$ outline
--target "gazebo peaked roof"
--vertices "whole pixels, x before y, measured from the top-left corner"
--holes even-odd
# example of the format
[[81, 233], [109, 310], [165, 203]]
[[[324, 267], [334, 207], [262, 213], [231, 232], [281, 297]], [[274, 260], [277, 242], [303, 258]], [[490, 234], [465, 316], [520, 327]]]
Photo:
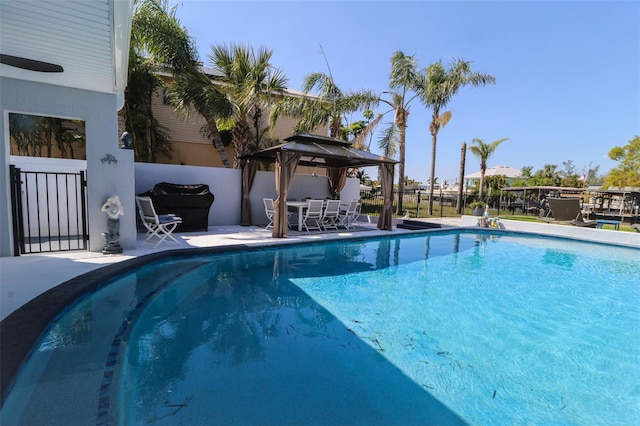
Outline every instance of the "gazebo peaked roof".
[[241, 158], [274, 161], [278, 152], [287, 152], [301, 154], [299, 165], [322, 167], [358, 167], [377, 166], [385, 163], [396, 164], [394, 160], [364, 151], [352, 148], [350, 143], [341, 140], [319, 135], [300, 134], [286, 138], [284, 143], [247, 155]]

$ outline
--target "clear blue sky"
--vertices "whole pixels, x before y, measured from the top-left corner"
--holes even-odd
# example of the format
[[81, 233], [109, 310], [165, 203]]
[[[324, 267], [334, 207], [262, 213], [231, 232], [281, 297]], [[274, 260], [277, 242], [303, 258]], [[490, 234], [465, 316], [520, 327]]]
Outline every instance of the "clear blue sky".
[[[478, 88], [463, 88], [447, 107], [454, 117], [438, 136], [436, 170], [438, 181], [456, 182], [462, 142], [478, 138], [488, 143], [501, 138], [509, 138], [489, 160], [489, 166], [506, 165], [517, 168], [532, 166], [536, 171], [546, 164], [556, 164], [560, 170], [564, 161], [572, 160], [578, 171], [598, 164], [602, 175], [616, 164], [606, 157], [611, 147], [624, 145], [640, 132], [640, 1], [349, 1], [332, 2], [318, 1], [249, 1], [171, 0], [170, 4], [179, 3], [177, 16], [196, 41], [201, 58], [207, 65], [211, 45], [225, 43], [241, 43], [273, 50], [272, 63], [288, 75], [290, 88], [300, 90], [305, 74], [328, 71], [320, 46], [325, 52], [335, 81], [343, 91], [366, 89], [382, 92], [386, 90], [391, 56], [397, 49], [416, 57], [419, 67], [423, 68], [441, 59], [445, 62], [457, 57], [472, 61], [473, 70], [495, 75], [497, 84]], [[430, 114], [417, 99], [411, 104], [407, 135], [406, 176], [426, 183], [429, 177], [431, 140], [428, 129]], [[466, 174], [479, 170], [479, 160], [468, 152]], [[371, 151], [379, 153], [375, 139]], [[378, 112], [387, 111], [381, 104]]]

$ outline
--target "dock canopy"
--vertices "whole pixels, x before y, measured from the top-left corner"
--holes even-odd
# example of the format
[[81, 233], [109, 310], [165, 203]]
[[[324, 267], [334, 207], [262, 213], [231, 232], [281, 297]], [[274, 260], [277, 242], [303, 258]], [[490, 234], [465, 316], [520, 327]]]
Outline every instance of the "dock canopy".
[[348, 169], [353, 168], [373, 166], [381, 166], [381, 184], [384, 203], [377, 225], [380, 230], [392, 230], [392, 205], [394, 168], [396, 161], [388, 158], [353, 148], [349, 142], [318, 135], [301, 134], [286, 138], [284, 143], [241, 157], [244, 162], [243, 170], [242, 201], [242, 225], [251, 224], [250, 215], [249, 192], [257, 169], [256, 165], [258, 161], [269, 162], [275, 162], [276, 167], [275, 178], [278, 197], [275, 203], [276, 212], [273, 229], [273, 237], [286, 238], [287, 228], [287, 212], [286, 199], [297, 165], [327, 168], [331, 195], [335, 199], [339, 198], [340, 192], [344, 186]]

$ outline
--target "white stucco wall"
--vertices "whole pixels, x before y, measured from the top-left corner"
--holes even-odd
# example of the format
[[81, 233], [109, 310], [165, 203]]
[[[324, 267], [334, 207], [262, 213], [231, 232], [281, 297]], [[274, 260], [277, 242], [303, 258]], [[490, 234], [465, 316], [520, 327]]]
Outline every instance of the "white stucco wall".
[[240, 224], [240, 207], [241, 173], [240, 169], [232, 169], [192, 166], [142, 163], [135, 163], [135, 190], [137, 195], [152, 189], [155, 184], [162, 182], [181, 184], [207, 184], [215, 198], [209, 212], [209, 225]]
[[[141, 163], [135, 163], [135, 190], [137, 195], [152, 189], [155, 184], [162, 182], [181, 184], [207, 184], [214, 195], [215, 199], [209, 213], [209, 226], [230, 225], [239, 225], [241, 221], [241, 170], [237, 169]], [[264, 212], [263, 197], [276, 199], [275, 176], [274, 172], [258, 171], [250, 195], [251, 205], [252, 223], [256, 225], [264, 225], [268, 222]], [[293, 180], [287, 199], [303, 199], [307, 197], [322, 199], [329, 197], [329, 189], [326, 177], [297, 174]], [[348, 179], [341, 194], [341, 200], [348, 201], [354, 198], [359, 198], [359, 181], [355, 179]]]
[[[2, 186], [0, 200], [0, 256], [8, 256], [13, 255], [9, 184], [7, 179], [10, 159], [9, 144], [8, 113], [13, 112], [55, 117], [60, 117], [84, 120], [86, 129], [87, 147], [87, 189], [90, 250], [99, 251], [105, 245], [101, 233], [106, 231], [106, 216], [99, 208], [112, 193], [117, 193], [123, 201], [125, 213], [120, 222], [120, 244], [125, 248], [134, 248], [136, 241], [134, 194], [133, 152], [118, 149], [117, 124], [117, 99], [114, 95], [8, 78], [0, 76], [0, 111], [2, 111], [1, 129], [3, 137], [3, 147], [0, 151], [0, 171]], [[109, 164], [100, 160], [108, 154], [113, 155], [117, 162]]]

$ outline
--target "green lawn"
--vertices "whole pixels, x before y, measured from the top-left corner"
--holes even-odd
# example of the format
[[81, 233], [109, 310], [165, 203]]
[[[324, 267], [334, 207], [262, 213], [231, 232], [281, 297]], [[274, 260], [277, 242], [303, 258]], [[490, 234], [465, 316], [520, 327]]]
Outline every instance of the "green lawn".
[[[533, 222], [544, 223], [544, 222], [536, 217], [532, 216], [518, 215], [510, 215], [508, 214], [503, 216], [499, 216], [503, 219], [523, 221], [529, 222]], [[636, 230], [629, 225], [622, 223], [619, 228], [619, 231], [626, 232], [636, 232]], [[605, 229], [613, 229], [612, 225], [605, 225]], [[561, 225], [566, 225], [573, 226], [568, 223], [558, 223]], [[553, 223], [553, 221], [550, 222]]]
[[[427, 215], [428, 207], [426, 203], [420, 203], [419, 216], [415, 215], [418, 212], [417, 203], [405, 202], [403, 204], [403, 210], [410, 213], [411, 218], [448, 217], [458, 217], [455, 206], [447, 206], [434, 203], [433, 215]], [[502, 219], [539, 223], [546, 223], [537, 217], [532, 215], [512, 215], [509, 211], [501, 210], [499, 216], [497, 209], [490, 209], [489, 212], [490, 217], [494, 217], [498, 216]], [[379, 214], [380, 206], [363, 206], [363, 213], [368, 214], [375, 215]], [[619, 231], [626, 232], [636, 232], [636, 230], [629, 225], [624, 223], [620, 225]], [[463, 214], [472, 215], [471, 209], [465, 209]], [[611, 225], [605, 225], [605, 229], [612, 229]], [[398, 218], [404, 215], [393, 215]], [[571, 225], [566, 223], [562, 225]]]

